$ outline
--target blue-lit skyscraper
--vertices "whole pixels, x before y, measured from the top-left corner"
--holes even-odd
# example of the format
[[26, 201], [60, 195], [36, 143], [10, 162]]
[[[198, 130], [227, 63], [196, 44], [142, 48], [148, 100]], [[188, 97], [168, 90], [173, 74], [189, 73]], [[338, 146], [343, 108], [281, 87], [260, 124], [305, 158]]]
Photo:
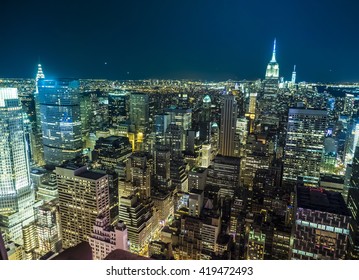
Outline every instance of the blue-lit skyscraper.
[[81, 154], [83, 144], [82, 142], [81, 127], [80, 100], [79, 95], [79, 81], [68, 79], [60, 79], [56, 80], [39, 80], [39, 96], [41, 119], [44, 150], [44, 158], [47, 165], [58, 165], [67, 160], [72, 159]]

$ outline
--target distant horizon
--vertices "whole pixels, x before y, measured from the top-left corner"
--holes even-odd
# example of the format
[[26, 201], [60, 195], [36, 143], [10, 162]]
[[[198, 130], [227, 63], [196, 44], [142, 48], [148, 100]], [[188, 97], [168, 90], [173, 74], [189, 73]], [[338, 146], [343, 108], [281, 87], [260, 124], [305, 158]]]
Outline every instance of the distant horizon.
[[[160, 78], [156, 77], [150, 78], [123, 79], [116, 79], [101, 77], [94, 77], [88, 78], [81, 77], [61, 76], [47, 75], [44, 70], [45, 78], [47, 80], [65, 79], [84, 80], [97, 80], [120, 81], [144, 81], [151, 80], [168, 81], [172, 80], [173, 81], [186, 81], [211, 82], [217, 83], [226, 82], [254, 82], [260, 80], [264, 82], [265, 78], [248, 79], [245, 78], [241, 79], [236, 79], [230, 78], [226, 79], [216, 79], [194, 78]], [[329, 82], [323, 81], [297, 81], [296, 84], [302, 83], [313, 84], [324, 84], [328, 85], [333, 84], [333, 85], [340, 84], [358, 84], [359, 87], [359, 79], [356, 81], [340, 81], [332, 82], [334, 81]], [[35, 80], [36, 72], [34, 77], [21, 77], [1, 76], [0, 79], [24, 79]], [[284, 79], [285, 82], [290, 82], [290, 79], [286, 80]]]

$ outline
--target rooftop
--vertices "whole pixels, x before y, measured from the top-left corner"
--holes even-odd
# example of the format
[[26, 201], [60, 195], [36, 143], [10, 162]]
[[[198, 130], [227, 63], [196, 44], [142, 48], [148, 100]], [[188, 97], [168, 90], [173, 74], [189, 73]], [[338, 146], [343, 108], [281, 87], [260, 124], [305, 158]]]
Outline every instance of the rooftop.
[[231, 236], [227, 234], [220, 234], [217, 239], [217, 244], [223, 245], [227, 245], [231, 240]]
[[98, 142], [109, 144], [112, 144], [117, 141], [128, 142], [128, 138], [123, 136], [112, 136], [114, 135], [103, 138], [105, 137], [103, 137], [99, 138]]
[[31, 174], [42, 175], [47, 173], [47, 170], [36, 168], [32, 169], [31, 170]]
[[92, 251], [91, 247], [88, 242], [84, 241], [73, 247], [66, 249], [51, 260], [92, 260]]
[[82, 167], [83, 167], [83, 165], [72, 163], [65, 163], [63, 164], [59, 167], [71, 170], [76, 170]]
[[344, 176], [333, 175], [329, 175], [325, 174], [326, 175], [321, 175], [320, 180], [322, 182], [328, 182], [340, 184], [344, 184], [344, 178], [345, 180]]
[[233, 165], [240, 166], [241, 158], [228, 156], [217, 155], [214, 159], [213, 162], [215, 163], [222, 164]]
[[199, 167], [196, 167], [192, 168], [191, 172], [196, 173], [204, 173], [207, 169], [208, 168]]
[[140, 256], [130, 252], [124, 250], [118, 249], [116, 249], [108, 254], [105, 258], [105, 260], [152, 260], [149, 258]]
[[201, 194], [205, 191], [199, 189], [193, 188], [192, 188], [189, 193], [191, 194], [189, 195], [194, 194], [202, 195]]
[[316, 210], [323, 212], [332, 213], [341, 215], [350, 216], [350, 213], [342, 196], [339, 192], [334, 192], [325, 190], [321, 188], [312, 188], [308, 187], [298, 186], [297, 189], [297, 206], [301, 208]]
[[317, 115], [326, 116], [328, 111], [319, 109], [315, 109], [309, 108], [311, 109], [299, 108], [289, 108], [289, 115], [293, 114], [302, 115]]
[[93, 180], [97, 180], [107, 175], [105, 175], [105, 174], [97, 172], [91, 171], [86, 171], [82, 173], [77, 176], [80, 177], [85, 178]]

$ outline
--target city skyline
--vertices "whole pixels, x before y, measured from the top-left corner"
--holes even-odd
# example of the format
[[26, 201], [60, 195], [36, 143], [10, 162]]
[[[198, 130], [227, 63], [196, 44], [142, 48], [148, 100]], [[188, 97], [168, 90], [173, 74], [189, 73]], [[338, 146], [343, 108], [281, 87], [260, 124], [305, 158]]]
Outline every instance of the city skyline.
[[[0, 88], [0, 106], [4, 107], [1, 127], [5, 153], [0, 153], [1, 172], [7, 175], [28, 177], [33, 195], [28, 196], [23, 208], [0, 214], [0, 230], [8, 259], [62, 259], [73, 250], [83, 251], [80, 246], [86, 246], [89, 253], [78, 258], [105, 259], [124, 250], [136, 255], [157, 259], [238, 259], [358, 259], [357, 222], [357, 173], [359, 121], [359, 100], [356, 85], [336, 86], [345, 92], [344, 97], [318, 91], [323, 85], [296, 83], [295, 74], [290, 82], [280, 82], [274, 47], [272, 58], [268, 63], [266, 79], [261, 81], [210, 83], [187, 81], [130, 81], [50, 79], [40, 65], [35, 79], [4, 79]], [[0, 200], [7, 207], [12, 198], [5, 192], [13, 186], [7, 179], [1, 186]], [[29, 164], [26, 171], [17, 170], [17, 156], [28, 156]], [[14, 227], [13, 221], [22, 221], [22, 217], [29, 218]], [[11, 138], [14, 133], [22, 134], [24, 138]], [[20, 119], [20, 123], [11, 123], [12, 119]], [[15, 118], [7, 118], [11, 111]], [[305, 231], [306, 239], [300, 238]]]
[[358, 49], [359, 41], [353, 34], [359, 24], [354, 14], [358, 4], [340, 5], [338, 1], [309, 3], [295, 2], [288, 5], [283, 1], [268, 4], [256, 1], [249, 3], [241, 1], [226, 1], [222, 4], [211, 1], [197, 1], [193, 3], [182, 1], [180, 6], [168, 3], [148, 3], [144, 1], [137, 3], [118, 3], [110, 2], [100, 6], [90, 2], [78, 1], [74, 3], [61, 2], [50, 5], [40, 0], [36, 3], [22, 3], [8, 2], [3, 6], [4, 16], [1, 20], [2, 25], [6, 27], [3, 34], [3, 50], [0, 55], [1, 62], [0, 76], [12, 78], [21, 77], [33, 77], [36, 69], [28, 66], [40, 63], [46, 65], [46, 72], [56, 77], [100, 78], [124, 80], [153, 78], [158, 79], [244, 80], [264, 79], [265, 73], [264, 68], [270, 59], [273, 39], [277, 37], [277, 60], [281, 67], [280, 76], [289, 81], [294, 65], [297, 65], [297, 81], [320, 82], [349, 82], [358, 81], [355, 73], [359, 65], [356, 49]]
[[[0, 58], [0, 139], [0, 259], [17, 260], [83, 259], [236, 260], [359, 260], [359, 81], [356, 76], [359, 39], [352, 36], [359, 25], [354, 12], [359, 4], [335, 5], [337, 1], [309, 3], [305, 0], [288, 3], [280, 0], [273, 3], [234, 1], [183, 1], [179, 4], [157, 0], [120, 3], [110, 0], [100, 6], [92, 1], [61, 2], [50, 5], [40, 0], [35, 3], [6, 3], [0, 21], [5, 27]], [[213, 274], [223, 274], [222, 268]]]

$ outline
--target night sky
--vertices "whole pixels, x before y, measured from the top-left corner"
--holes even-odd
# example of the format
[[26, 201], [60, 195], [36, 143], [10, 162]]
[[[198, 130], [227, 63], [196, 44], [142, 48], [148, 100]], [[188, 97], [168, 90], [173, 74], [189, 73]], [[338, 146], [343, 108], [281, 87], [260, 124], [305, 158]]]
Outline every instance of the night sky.
[[35, 77], [37, 62], [42, 63], [46, 77], [102, 78], [115, 79], [182, 78], [209, 80], [248, 79], [264, 78], [266, 66], [271, 57], [273, 39], [277, 37], [277, 60], [280, 66], [280, 75], [289, 81], [294, 64], [297, 64], [297, 77], [299, 81], [320, 81], [327, 82], [350, 81], [359, 81], [359, 1], [353, 0], [271, 0], [123, 0], [104, 0], [98, 1], [86, 0], [36, 1], [0, 0], [0, 77]]

